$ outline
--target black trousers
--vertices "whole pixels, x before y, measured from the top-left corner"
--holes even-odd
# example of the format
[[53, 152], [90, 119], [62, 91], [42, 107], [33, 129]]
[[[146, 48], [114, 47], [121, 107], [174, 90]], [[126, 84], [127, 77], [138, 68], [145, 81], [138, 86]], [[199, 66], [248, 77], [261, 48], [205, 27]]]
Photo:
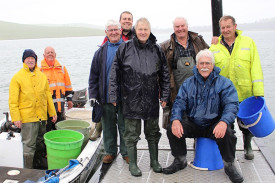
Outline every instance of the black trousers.
[[187, 152], [186, 143], [186, 138], [195, 138], [202, 137], [209, 138], [215, 140], [219, 148], [222, 157], [225, 162], [233, 162], [235, 158], [236, 146], [237, 138], [235, 135], [235, 131], [229, 126], [228, 126], [224, 137], [222, 138], [215, 138], [213, 131], [217, 123], [214, 124], [210, 126], [203, 128], [199, 126], [194, 123], [189, 119], [186, 116], [181, 123], [183, 126], [184, 133], [182, 137], [181, 138], [177, 138], [177, 137], [173, 135], [171, 128], [172, 123], [169, 123], [168, 127], [167, 128], [167, 134], [169, 141], [171, 149], [171, 152], [174, 157], [182, 156], [186, 156]]
[[48, 132], [52, 130], [56, 130], [55, 124], [61, 121], [66, 120], [64, 112], [57, 112], [57, 119], [56, 123], [54, 123], [51, 121], [52, 119], [53, 118], [48, 116], [48, 118], [46, 126], [46, 132]]

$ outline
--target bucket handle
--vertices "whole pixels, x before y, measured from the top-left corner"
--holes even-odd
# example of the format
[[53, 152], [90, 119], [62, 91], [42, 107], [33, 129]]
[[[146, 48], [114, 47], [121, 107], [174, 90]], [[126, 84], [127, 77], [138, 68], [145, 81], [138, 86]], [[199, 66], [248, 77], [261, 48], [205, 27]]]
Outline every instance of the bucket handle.
[[208, 168], [204, 168], [198, 167], [193, 164], [193, 161], [189, 161], [191, 162], [188, 162], [188, 165], [193, 168], [197, 170], [208, 171]]
[[242, 121], [238, 122], [239, 126], [241, 126], [243, 128], [247, 129], [256, 125], [257, 125], [260, 120], [262, 116], [262, 112], [260, 112], [257, 120], [253, 123], [248, 125], [244, 125], [243, 123], [240, 122]]

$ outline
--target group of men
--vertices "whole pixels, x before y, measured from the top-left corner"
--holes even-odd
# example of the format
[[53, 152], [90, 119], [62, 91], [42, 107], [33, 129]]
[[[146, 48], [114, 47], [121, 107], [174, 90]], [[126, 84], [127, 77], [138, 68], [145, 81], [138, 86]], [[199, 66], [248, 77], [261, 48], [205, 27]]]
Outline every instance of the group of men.
[[[234, 165], [237, 137], [236, 139], [234, 128], [234, 122], [237, 115], [239, 104], [245, 99], [252, 96], [264, 96], [263, 77], [259, 56], [254, 42], [251, 38], [241, 35], [241, 31], [237, 30], [237, 25], [233, 16], [223, 16], [219, 22], [221, 34], [218, 38], [213, 38], [217, 41], [209, 47], [205, 42], [201, 36], [188, 30], [188, 24], [186, 19], [182, 17], [176, 18], [173, 23], [174, 31], [170, 39], [160, 44], [167, 60], [168, 69], [170, 76], [170, 99], [168, 103], [171, 112], [169, 117], [170, 122], [167, 129], [167, 135], [170, 143], [172, 154], [175, 158], [171, 165], [163, 169], [163, 173], [168, 174], [174, 173], [186, 167], [186, 145], [185, 138], [207, 137], [216, 141], [224, 161], [225, 172], [229, 177], [232, 182], [243, 182], [243, 178]], [[244, 158], [250, 160], [254, 158], [253, 152], [251, 146], [251, 139], [253, 136], [247, 129], [239, 128], [243, 132], [244, 146]], [[107, 74], [104, 92], [105, 103], [108, 103], [108, 97], [112, 92], [112, 87], [109, 83], [110, 77], [109, 72], [112, 62], [107, 65]], [[113, 161], [117, 152], [117, 144], [115, 140], [114, 144], [113, 152], [107, 150], [103, 162], [108, 163]], [[120, 53], [105, 51], [105, 58], [114, 57], [121, 57]], [[110, 43], [112, 39], [108, 31], [110, 29], [120, 29], [119, 25], [115, 28], [106, 26], [106, 34]], [[125, 127], [118, 121], [118, 127], [121, 139], [123, 136], [121, 129]], [[127, 154], [125, 154], [124, 143], [122, 141], [123, 158], [127, 160]], [[99, 97], [90, 92], [91, 100], [98, 100]], [[109, 135], [110, 129], [103, 129], [103, 139], [105, 134]], [[97, 66], [91, 65], [90, 79], [92, 79], [92, 68]], [[139, 177], [141, 173], [133, 174], [130, 167], [131, 174]], [[93, 87], [93, 83], [89, 83], [89, 87]], [[103, 46], [109, 48], [110, 44], [107, 45]], [[118, 111], [118, 116], [123, 115]], [[121, 44], [121, 40], [115, 43]], [[118, 103], [118, 108], [122, 104]], [[237, 122], [241, 122], [238, 117]], [[106, 123], [103, 119], [103, 124]]]
[[[101, 46], [94, 54], [89, 77], [89, 97], [91, 104], [98, 102], [102, 105], [103, 113], [101, 121], [103, 130], [104, 149], [106, 154], [103, 159], [103, 163], [111, 163], [116, 157], [118, 151], [117, 138], [117, 132], [119, 132], [120, 146], [120, 152], [126, 162], [130, 164], [129, 169], [133, 176], [141, 176], [141, 172], [136, 163], [136, 151], [132, 151], [127, 145], [132, 139], [135, 143], [140, 139], [138, 133], [133, 140], [129, 135], [131, 126], [137, 127], [140, 122], [136, 122], [135, 119], [144, 119], [146, 128], [155, 122], [144, 115], [147, 109], [143, 104], [145, 98], [142, 92], [146, 92], [149, 96], [154, 94], [143, 89], [133, 93], [138, 85], [149, 87], [143, 83], [150, 84], [151, 76], [144, 74], [152, 68], [145, 56], [147, 48], [156, 51], [156, 56], [160, 60], [165, 59], [165, 63], [160, 61], [156, 64], [159, 80], [160, 99], [163, 107], [167, 104], [171, 111], [169, 115], [170, 122], [167, 128], [167, 132], [172, 154], [175, 158], [171, 165], [163, 169], [158, 162], [157, 153], [158, 149], [151, 146], [157, 146], [160, 136], [157, 129], [155, 138], [159, 138], [153, 144], [148, 141], [152, 168], [157, 173], [162, 172], [166, 174], [171, 174], [185, 168], [187, 164], [186, 157], [187, 152], [185, 138], [191, 138], [206, 137], [215, 140], [220, 150], [224, 163], [224, 170], [232, 182], [243, 182], [243, 178], [234, 165], [237, 139], [235, 135], [234, 124], [240, 102], [251, 96], [264, 96], [263, 77], [260, 61], [256, 46], [253, 40], [247, 36], [243, 36], [241, 31], [237, 29], [236, 20], [231, 16], [223, 16], [219, 22], [221, 34], [209, 48], [201, 36], [194, 32], [189, 31], [187, 20], [182, 17], [177, 17], [173, 22], [174, 32], [168, 40], [160, 44], [161, 50], [153, 44], [154, 37], [151, 31], [150, 24], [147, 19], [139, 19], [133, 29], [133, 16], [130, 12], [126, 11], [120, 15], [120, 21], [109, 20], [105, 27], [106, 36]], [[16, 126], [21, 127], [24, 147], [24, 158], [26, 152], [26, 159], [35, 152], [30, 150], [30, 146], [38, 145], [42, 142], [30, 141], [23, 136], [30, 129], [29, 124], [36, 124], [36, 131], [41, 130], [38, 124], [44, 125], [48, 112], [48, 117], [52, 117], [51, 122], [56, 122], [56, 114], [53, 108], [53, 99], [59, 120], [63, 120], [62, 116], [64, 109], [64, 97], [67, 95], [68, 107], [72, 107], [71, 100], [72, 89], [66, 68], [55, 59], [55, 50], [49, 46], [44, 53], [44, 59], [41, 64], [41, 69], [48, 77], [50, 88], [45, 84], [47, 79], [36, 67], [37, 57], [32, 50], [26, 50], [23, 55], [24, 68], [11, 80], [10, 97], [10, 108], [12, 120]], [[254, 157], [251, 145], [251, 140], [253, 136], [248, 130], [240, 127], [243, 133], [245, 158], [251, 161]], [[52, 79], [54, 70], [58, 68], [58, 74], [64, 73], [64, 85], [60, 87], [60, 81]], [[143, 71], [139, 71], [132, 61], [133, 55], [138, 55], [138, 60], [141, 64], [148, 64]], [[129, 111], [135, 110], [137, 101], [141, 109], [137, 112], [144, 111], [136, 118], [128, 119]], [[123, 73], [132, 73], [138, 77], [129, 76], [129, 81], [137, 82], [136, 86], [126, 82]], [[39, 77], [42, 85], [36, 93], [35, 80]], [[101, 125], [98, 125], [93, 140], [99, 137], [101, 133]], [[170, 87], [170, 99], [166, 98], [165, 94], [167, 85]], [[125, 103], [128, 98], [138, 99], [132, 102], [132, 106]], [[26, 93], [24, 88], [25, 84], [28, 88], [32, 87], [31, 93]], [[33, 118], [23, 117], [26, 113], [34, 115]], [[47, 102], [47, 106], [42, 106], [41, 98]], [[41, 108], [42, 112], [38, 112], [37, 107]], [[129, 71], [128, 67], [137, 70]], [[125, 133], [125, 120], [127, 128]], [[26, 167], [31, 167], [28, 162]], [[135, 72], [141, 72], [140, 76]], [[31, 95], [32, 99], [26, 98]], [[114, 98], [112, 94], [118, 95]], [[238, 123], [242, 122], [237, 118]], [[118, 72], [118, 68], [123, 70]], [[125, 146], [125, 136], [127, 141]]]
[[46, 47], [43, 54], [44, 58], [41, 62], [41, 69], [37, 65], [37, 55], [32, 49], [26, 49], [23, 53], [22, 60], [23, 64], [23, 68], [13, 76], [10, 83], [9, 96], [9, 105], [12, 122], [19, 128], [21, 128], [21, 132], [23, 147], [24, 168], [47, 168], [47, 164], [44, 163], [43, 158], [46, 158], [46, 148], [44, 142], [43, 135], [47, 132], [55, 129], [55, 123], [64, 120], [65, 100], [67, 100], [68, 108], [69, 109], [73, 107], [72, 100], [72, 88], [70, 79], [66, 67], [61, 65], [56, 58], [56, 53], [53, 47]]

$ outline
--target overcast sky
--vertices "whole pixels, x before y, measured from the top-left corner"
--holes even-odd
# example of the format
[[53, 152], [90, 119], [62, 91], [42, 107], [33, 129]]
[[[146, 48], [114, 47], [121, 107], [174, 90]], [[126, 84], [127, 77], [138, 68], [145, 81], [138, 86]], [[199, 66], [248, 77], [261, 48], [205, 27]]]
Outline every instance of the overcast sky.
[[[182, 16], [186, 17], [190, 26], [211, 25], [211, 0], [0, 0], [0, 20], [18, 23], [29, 24], [56, 24], [79, 23], [84, 23], [102, 26], [110, 19], [114, 19], [118, 20], [121, 12], [126, 10], [132, 12], [134, 16], [134, 22], [141, 17], [147, 17], [151, 23], [151, 26], [157, 28], [171, 28], [173, 19], [178, 16]], [[237, 23], [249, 23], [270, 18], [275, 17], [275, 0], [223, 0], [223, 14], [228, 14], [234, 16], [236, 19]]]

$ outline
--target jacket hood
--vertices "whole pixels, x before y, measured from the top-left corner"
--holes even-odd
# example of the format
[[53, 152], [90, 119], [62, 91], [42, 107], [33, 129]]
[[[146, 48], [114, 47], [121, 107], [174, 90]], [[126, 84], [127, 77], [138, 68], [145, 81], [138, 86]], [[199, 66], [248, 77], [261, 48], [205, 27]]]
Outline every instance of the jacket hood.
[[[208, 80], [212, 80], [218, 76], [221, 70], [219, 67], [214, 66], [213, 71], [212, 71], [207, 79]], [[194, 66], [193, 69], [194, 77], [197, 78], [200, 83], [204, 83], [205, 81], [204, 79], [199, 72], [196, 66]]]
[[[41, 67], [45, 68], [49, 68], [49, 67], [45, 59], [44, 58], [41, 62]], [[59, 63], [57, 59], [55, 59], [54, 66], [55, 67], [62, 67], [60, 63]]]

